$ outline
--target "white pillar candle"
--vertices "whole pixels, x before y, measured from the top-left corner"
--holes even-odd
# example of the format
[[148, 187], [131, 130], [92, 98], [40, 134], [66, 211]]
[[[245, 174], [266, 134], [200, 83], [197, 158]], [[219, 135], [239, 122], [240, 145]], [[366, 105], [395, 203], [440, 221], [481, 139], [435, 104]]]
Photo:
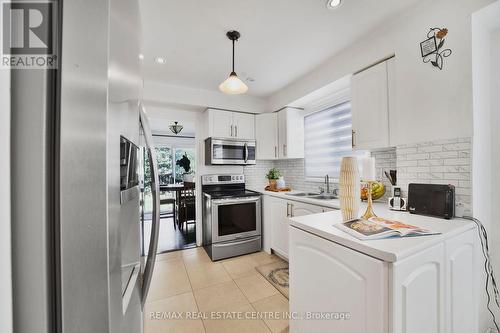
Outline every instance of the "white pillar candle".
[[362, 158], [362, 168], [361, 177], [360, 177], [362, 181], [376, 181], [375, 162], [375, 158], [373, 157]]

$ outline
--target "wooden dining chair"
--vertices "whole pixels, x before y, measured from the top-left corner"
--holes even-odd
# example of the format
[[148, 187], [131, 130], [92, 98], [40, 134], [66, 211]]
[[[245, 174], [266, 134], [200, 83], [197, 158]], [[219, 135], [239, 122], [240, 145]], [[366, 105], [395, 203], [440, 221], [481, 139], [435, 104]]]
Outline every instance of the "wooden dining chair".
[[[160, 193], [160, 218], [171, 217], [173, 218], [174, 231], [176, 228], [176, 200], [174, 195], [174, 197], [168, 196], [167, 192]], [[172, 212], [167, 212], [161, 213], [161, 207], [164, 205], [172, 205]]]
[[195, 190], [195, 184], [190, 182], [184, 182], [184, 188], [180, 191], [179, 200], [179, 212], [178, 210], [179, 218], [179, 229], [187, 232], [189, 224], [195, 224], [196, 220], [196, 212], [195, 205], [196, 207]]

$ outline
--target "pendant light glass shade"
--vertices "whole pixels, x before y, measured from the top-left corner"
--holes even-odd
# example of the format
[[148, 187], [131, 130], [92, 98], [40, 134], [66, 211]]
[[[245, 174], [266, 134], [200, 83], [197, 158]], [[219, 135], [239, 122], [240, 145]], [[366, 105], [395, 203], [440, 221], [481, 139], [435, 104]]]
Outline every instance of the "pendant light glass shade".
[[219, 85], [219, 89], [224, 93], [229, 94], [240, 94], [244, 93], [248, 91], [248, 87], [244, 82], [239, 79], [235, 72], [232, 72], [228, 78], [223, 82]]
[[177, 135], [178, 134], [182, 131], [183, 127], [182, 125], [179, 125], [177, 121], [175, 122], [174, 123], [174, 124], [169, 126], [169, 128], [173, 133]]

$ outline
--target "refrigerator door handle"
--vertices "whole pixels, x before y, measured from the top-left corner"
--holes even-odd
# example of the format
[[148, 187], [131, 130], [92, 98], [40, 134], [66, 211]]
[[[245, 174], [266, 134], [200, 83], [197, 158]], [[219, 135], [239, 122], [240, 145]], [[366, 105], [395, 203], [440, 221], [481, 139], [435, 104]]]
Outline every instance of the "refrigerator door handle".
[[156, 152], [154, 148], [152, 135], [147, 116], [142, 103], [139, 104], [140, 114], [140, 121], [143, 129], [146, 146], [148, 153], [149, 163], [151, 170], [151, 187], [153, 204], [152, 215], [152, 227], [148, 253], [143, 275], [142, 290], [142, 306], [144, 307], [150, 286], [155, 264], [159, 235], [160, 210], [159, 199], [159, 187], [158, 170]]

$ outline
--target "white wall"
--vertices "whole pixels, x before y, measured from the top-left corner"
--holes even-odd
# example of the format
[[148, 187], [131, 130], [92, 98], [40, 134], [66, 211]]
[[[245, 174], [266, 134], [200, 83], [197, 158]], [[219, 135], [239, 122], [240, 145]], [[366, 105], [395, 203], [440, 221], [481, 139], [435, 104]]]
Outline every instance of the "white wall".
[[0, 70], [0, 157], [0, 173], [4, 179], [0, 183], [0, 264], [2, 268], [2, 274], [0, 274], [0, 332], [12, 332], [12, 287], [11, 264], [11, 239], [10, 196], [10, 72], [6, 70]]
[[[395, 63], [396, 109], [397, 116], [393, 121], [397, 122], [395, 137], [395, 145], [420, 142], [425, 132], [425, 141], [472, 136], [471, 34], [470, 14], [488, 4], [493, 0], [436, 0], [423, 1], [412, 9], [366, 36], [330, 59], [313, 71], [292, 83], [271, 97], [270, 108], [276, 110], [342, 77], [353, 73], [375, 62], [392, 54], [396, 55]], [[453, 50], [453, 54], [445, 60], [444, 67], [442, 71], [422, 62], [419, 43], [424, 40], [430, 27], [447, 27], [449, 31], [445, 46]]]
[[151, 81], [144, 81], [143, 99], [158, 104], [174, 104], [199, 107], [204, 108], [210, 107], [238, 111], [242, 111], [254, 113], [268, 112], [269, 110], [266, 100], [248, 95], [228, 95], [215, 90], [213, 91], [177, 86], [169, 84]]
[[[473, 209], [475, 217], [482, 221], [490, 235], [490, 241], [492, 261], [496, 275], [500, 275], [500, 222], [495, 218], [494, 213], [500, 199], [500, 195], [497, 190], [500, 185], [500, 176], [498, 172], [500, 168], [500, 133], [498, 129], [500, 121], [500, 64], [500, 0], [482, 10], [472, 15], [472, 46], [473, 92], [474, 137], [473, 146]], [[480, 296], [481, 308], [480, 322], [482, 332], [488, 327], [492, 327], [491, 317], [484, 306], [486, 299], [483, 286], [484, 282], [484, 276], [481, 280]], [[482, 271], [482, 267], [477, 270]]]

